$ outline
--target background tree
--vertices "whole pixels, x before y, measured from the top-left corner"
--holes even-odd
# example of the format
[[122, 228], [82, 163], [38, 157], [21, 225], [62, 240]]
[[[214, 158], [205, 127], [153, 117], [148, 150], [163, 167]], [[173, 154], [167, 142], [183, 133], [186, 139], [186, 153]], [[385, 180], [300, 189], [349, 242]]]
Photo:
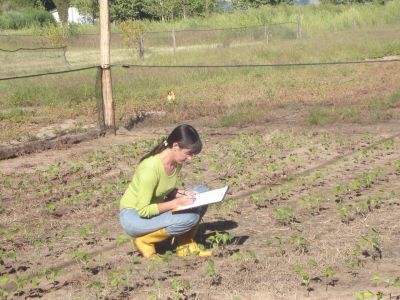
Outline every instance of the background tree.
[[68, 10], [70, 6], [70, 0], [53, 0], [53, 1], [56, 6], [61, 23], [67, 24], [68, 22]]
[[151, 16], [145, 11], [144, 7], [146, 1], [142, 0], [110, 0], [110, 17], [111, 21], [120, 22], [137, 19], [151, 18]]
[[86, 14], [91, 16], [93, 20], [98, 17], [99, 13], [99, 8], [98, 1], [96, 0], [69, 0], [71, 1], [71, 5], [77, 8], [81, 15], [82, 14]]

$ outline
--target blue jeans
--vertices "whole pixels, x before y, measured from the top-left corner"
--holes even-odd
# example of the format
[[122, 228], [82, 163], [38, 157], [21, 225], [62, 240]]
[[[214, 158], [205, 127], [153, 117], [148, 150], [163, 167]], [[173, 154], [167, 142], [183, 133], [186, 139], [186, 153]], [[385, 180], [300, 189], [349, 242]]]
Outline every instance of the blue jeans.
[[[207, 206], [202, 206], [191, 210], [173, 213], [170, 211], [165, 212], [150, 218], [143, 218], [138, 215], [135, 209], [124, 208], [120, 210], [120, 222], [123, 228], [130, 236], [135, 237], [141, 236], [160, 229], [165, 228], [166, 232], [172, 236], [179, 236], [193, 228], [201, 219], [204, 215], [207, 209]], [[187, 190], [191, 191], [204, 192], [209, 190], [207, 186], [199, 185]]]

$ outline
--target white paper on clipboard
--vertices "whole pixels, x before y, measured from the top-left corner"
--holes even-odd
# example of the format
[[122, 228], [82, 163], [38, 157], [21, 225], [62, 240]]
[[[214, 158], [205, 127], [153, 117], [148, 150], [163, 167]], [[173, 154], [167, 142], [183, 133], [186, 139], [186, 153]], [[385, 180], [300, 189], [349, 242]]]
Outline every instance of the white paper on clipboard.
[[202, 206], [207, 205], [214, 203], [217, 203], [223, 200], [227, 192], [229, 186], [225, 186], [225, 187], [208, 191], [207, 192], [203, 192], [195, 195], [195, 199], [193, 204], [188, 205], [180, 207], [179, 207], [173, 211], [180, 211], [189, 209]]

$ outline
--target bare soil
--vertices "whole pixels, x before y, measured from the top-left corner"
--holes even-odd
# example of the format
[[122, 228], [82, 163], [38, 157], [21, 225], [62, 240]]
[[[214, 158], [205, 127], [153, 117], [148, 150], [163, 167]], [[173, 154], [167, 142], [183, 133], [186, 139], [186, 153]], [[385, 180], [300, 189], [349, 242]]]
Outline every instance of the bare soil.
[[[171, 240], [158, 246], [160, 256], [150, 260], [142, 258], [124, 234], [118, 221], [118, 201], [127, 186], [140, 157], [151, 147], [154, 141], [167, 134], [173, 126], [160, 127], [146, 122], [130, 131], [120, 129], [116, 136], [111, 135], [73, 145], [0, 161], [0, 275], [3, 298], [16, 299], [42, 298], [47, 299], [336, 299], [355, 299], [356, 294], [377, 298], [382, 294], [384, 299], [400, 299], [400, 228], [398, 224], [400, 217], [400, 124], [398, 120], [368, 125], [340, 124], [318, 127], [305, 126], [301, 114], [285, 114], [275, 111], [275, 118], [268, 123], [238, 128], [209, 128], [205, 119], [190, 122], [198, 128], [203, 137], [205, 149], [193, 162], [184, 167], [180, 185], [206, 184], [213, 188], [226, 184], [230, 186], [230, 194], [222, 204], [210, 207], [202, 222], [196, 239], [208, 248], [212, 248], [211, 237], [231, 236], [229, 241], [221, 242], [213, 248], [215, 256], [210, 259], [194, 257], [176, 258]], [[287, 207], [293, 208], [289, 217], [276, 213]], [[319, 196], [321, 201], [317, 207], [315, 201]]]

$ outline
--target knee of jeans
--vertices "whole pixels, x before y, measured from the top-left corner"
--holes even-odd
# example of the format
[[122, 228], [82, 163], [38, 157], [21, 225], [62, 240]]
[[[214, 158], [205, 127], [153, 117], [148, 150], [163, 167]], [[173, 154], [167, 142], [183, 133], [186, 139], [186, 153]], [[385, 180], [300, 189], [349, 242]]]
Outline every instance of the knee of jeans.
[[188, 213], [190, 214], [185, 214], [185, 217], [180, 220], [182, 221], [179, 222], [181, 226], [189, 228], [193, 227], [199, 222], [200, 218], [199, 214], [195, 213]]
[[200, 193], [204, 192], [209, 191], [209, 188], [205, 185], [196, 185], [194, 186], [189, 188], [188, 191], [194, 191]]

